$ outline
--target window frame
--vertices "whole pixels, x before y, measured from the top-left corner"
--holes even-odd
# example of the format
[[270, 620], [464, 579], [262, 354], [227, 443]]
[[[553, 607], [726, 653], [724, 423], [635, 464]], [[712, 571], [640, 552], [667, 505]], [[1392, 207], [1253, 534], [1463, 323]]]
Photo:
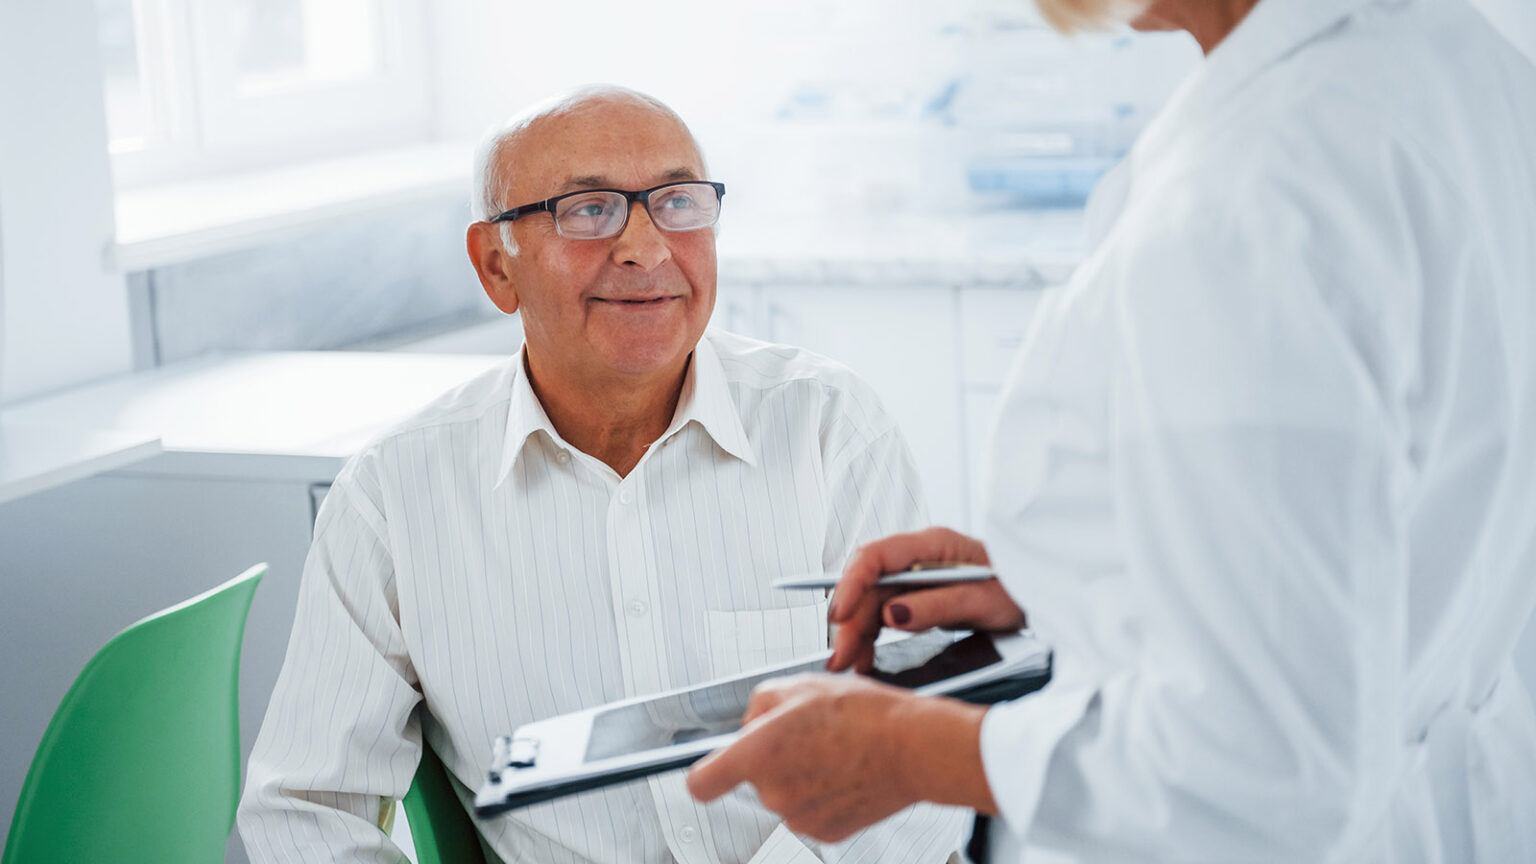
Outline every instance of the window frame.
[[133, 0], [141, 92], [146, 104], [148, 135], [130, 142], [113, 141], [112, 165], [117, 188], [153, 186], [331, 157], [352, 152], [419, 143], [429, 138], [433, 116], [427, 12], [423, 0], [379, 0], [383, 68], [376, 74], [356, 81], [242, 95], [230, 28], [232, 0]]

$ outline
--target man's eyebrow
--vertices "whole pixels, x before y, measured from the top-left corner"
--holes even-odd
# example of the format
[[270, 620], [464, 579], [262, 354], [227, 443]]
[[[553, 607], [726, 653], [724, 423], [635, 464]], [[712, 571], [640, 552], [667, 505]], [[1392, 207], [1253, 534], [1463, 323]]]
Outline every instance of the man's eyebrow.
[[611, 184], [607, 177], [599, 175], [584, 175], [586, 176], [570, 177], [560, 188], [560, 193], [585, 188], [611, 188]]
[[[581, 189], [606, 188], [615, 188], [613, 181], [603, 175], [586, 175], [568, 178], [560, 188], [560, 194]], [[699, 179], [697, 174], [692, 168], [680, 167], [666, 172], [660, 175], [660, 182], [664, 183], [668, 182], [692, 180]]]

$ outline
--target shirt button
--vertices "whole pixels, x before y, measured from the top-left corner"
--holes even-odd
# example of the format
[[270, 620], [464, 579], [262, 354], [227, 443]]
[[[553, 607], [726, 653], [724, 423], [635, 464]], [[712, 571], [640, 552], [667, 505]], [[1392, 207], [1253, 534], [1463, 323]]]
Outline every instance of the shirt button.
[[648, 605], [644, 600], [638, 599], [633, 599], [627, 605], [627, 611], [631, 617], [638, 618], [645, 616], [648, 611]]
[[630, 504], [633, 499], [632, 493], [627, 489], [620, 492], [619, 499], [620, 503], [626, 505]]
[[571, 457], [567, 450], [561, 450], [557, 453], [556, 460], [561, 463], [566, 463], [570, 461]]
[[692, 844], [698, 840], [698, 832], [696, 828], [690, 825], [681, 827], [678, 833], [679, 839], [684, 843]]

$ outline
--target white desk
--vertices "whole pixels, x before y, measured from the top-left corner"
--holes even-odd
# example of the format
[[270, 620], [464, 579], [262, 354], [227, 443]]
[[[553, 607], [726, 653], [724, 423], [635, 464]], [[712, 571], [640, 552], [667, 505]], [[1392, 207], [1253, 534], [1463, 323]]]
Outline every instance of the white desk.
[[127, 441], [161, 440], [164, 453], [133, 466], [133, 473], [146, 474], [327, 482], [362, 444], [449, 389], [508, 359], [505, 355], [440, 355], [323, 351], [294, 351], [217, 355], [126, 375], [10, 407], [4, 414], [7, 423], [42, 429], [115, 429]]
[[102, 472], [125, 467], [160, 453], [162, 448], [159, 439], [154, 435], [116, 430], [25, 425], [0, 415], [0, 503], [43, 491]]

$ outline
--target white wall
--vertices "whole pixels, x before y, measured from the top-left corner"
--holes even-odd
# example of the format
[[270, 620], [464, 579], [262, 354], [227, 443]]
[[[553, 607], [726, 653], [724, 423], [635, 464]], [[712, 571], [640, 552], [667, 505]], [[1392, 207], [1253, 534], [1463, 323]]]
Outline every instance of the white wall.
[[[790, 22], [775, 19], [774, 5], [791, 9], [808, 4], [790, 0], [778, 4], [697, 3], [690, 0], [657, 0], [653, 3], [633, 3], [624, 0], [590, 0], [574, 15], [569, 5], [538, 0], [463, 0], [434, 7], [435, 63], [439, 73], [438, 131], [445, 138], [471, 137], [535, 99], [578, 85], [598, 81], [621, 83], [648, 92], [670, 104], [693, 125], [717, 123], [771, 100], [760, 98], [765, 88], [782, 88], [795, 72], [795, 40], [747, 40], [748, 33], [794, 32]], [[773, 57], [743, 56], [772, 50]], [[789, 19], [793, 10], [775, 16]]]
[[0, 401], [8, 401], [131, 369], [131, 349], [127, 294], [123, 277], [106, 270], [103, 253], [114, 235], [111, 185], [92, 0], [5, 0], [0, 3], [0, 212], [4, 212], [0, 281], [4, 287], [0, 341]]

